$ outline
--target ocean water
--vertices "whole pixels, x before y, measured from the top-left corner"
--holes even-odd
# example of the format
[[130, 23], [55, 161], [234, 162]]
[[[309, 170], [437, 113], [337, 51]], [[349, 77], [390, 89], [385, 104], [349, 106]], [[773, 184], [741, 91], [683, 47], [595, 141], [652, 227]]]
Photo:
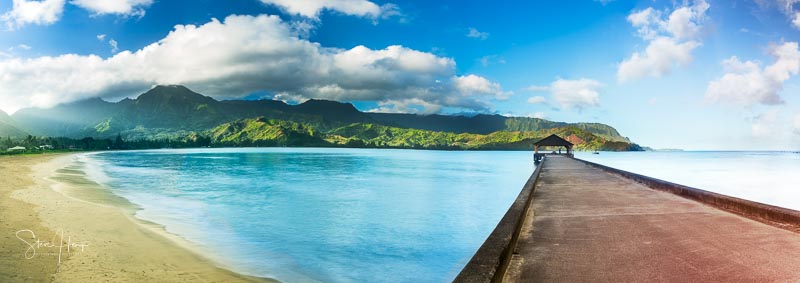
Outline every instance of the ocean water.
[[584, 152], [577, 152], [576, 157], [604, 165], [692, 187], [767, 204], [793, 209], [800, 210], [800, 154], [791, 152], [732, 152], [687, 151], [683, 152], [602, 152], [597, 155]]
[[244, 274], [274, 278], [287, 282], [447, 282], [452, 280], [480, 246], [513, 201], [534, 169], [531, 152], [483, 152], [349, 149], [270, 148], [266, 149], [208, 149], [107, 152], [82, 156], [89, 177], [140, 207], [135, 216], [164, 226], [166, 230], [191, 242], [222, 265]]

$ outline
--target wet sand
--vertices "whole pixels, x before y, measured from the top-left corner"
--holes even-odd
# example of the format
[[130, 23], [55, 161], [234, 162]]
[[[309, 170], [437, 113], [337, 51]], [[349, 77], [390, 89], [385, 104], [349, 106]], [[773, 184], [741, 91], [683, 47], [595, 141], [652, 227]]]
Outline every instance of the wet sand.
[[99, 281], [130, 282], [263, 282], [272, 280], [241, 275], [219, 267], [195, 250], [186, 241], [167, 233], [159, 226], [141, 221], [132, 216], [136, 207], [85, 178], [80, 171], [67, 168], [76, 156], [71, 154], [0, 156], [0, 239], [0, 282], [95, 282]]

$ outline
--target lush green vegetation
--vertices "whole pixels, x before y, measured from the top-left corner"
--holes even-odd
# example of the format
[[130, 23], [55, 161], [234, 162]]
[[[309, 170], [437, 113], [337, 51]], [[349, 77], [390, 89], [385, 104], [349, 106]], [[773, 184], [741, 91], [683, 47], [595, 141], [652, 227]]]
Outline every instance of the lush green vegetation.
[[549, 135], [554, 134], [564, 137], [575, 144], [577, 150], [611, 150], [616, 151], [641, 150], [637, 145], [625, 142], [610, 140], [577, 127], [569, 126], [537, 131], [499, 131], [487, 134], [456, 133], [394, 127], [370, 123], [354, 123], [324, 132], [309, 126], [287, 121], [262, 118], [245, 119], [221, 125], [210, 131], [213, 146], [221, 145], [226, 146], [331, 146], [354, 147], [434, 149], [465, 149], [488, 150], [492, 149], [531, 150], [534, 142]]
[[[187, 148], [208, 147], [212, 145], [210, 137], [195, 134], [191, 134], [182, 138], [176, 139], [153, 139], [125, 140], [118, 136], [115, 138], [97, 139], [89, 137], [80, 139], [65, 138], [63, 137], [57, 138], [28, 136], [24, 138], [15, 138], [7, 137], [0, 140], [0, 155], [54, 152], [79, 151], [114, 150], [148, 149], [171, 148]], [[24, 147], [26, 150], [16, 151], [8, 151], [4, 149], [12, 148], [19, 146]]]
[[[320, 100], [311, 100], [298, 105], [289, 105], [283, 102], [270, 100], [248, 101], [218, 101], [180, 86], [158, 86], [134, 99], [127, 99], [114, 103], [93, 99], [62, 105], [49, 109], [22, 109], [10, 117], [0, 112], [0, 136], [15, 137], [0, 145], [0, 150], [18, 145], [31, 149], [45, 145], [58, 149], [94, 150], [223, 146], [229, 147], [248, 146], [313, 146], [442, 149], [508, 149], [531, 150], [533, 142], [552, 134], [557, 134], [573, 142], [578, 150], [642, 150], [610, 126], [596, 123], [573, 123], [555, 122], [541, 119], [492, 115], [461, 116], [366, 113], [358, 111], [352, 104]], [[40, 138], [36, 137], [65, 137], [61, 138]]]

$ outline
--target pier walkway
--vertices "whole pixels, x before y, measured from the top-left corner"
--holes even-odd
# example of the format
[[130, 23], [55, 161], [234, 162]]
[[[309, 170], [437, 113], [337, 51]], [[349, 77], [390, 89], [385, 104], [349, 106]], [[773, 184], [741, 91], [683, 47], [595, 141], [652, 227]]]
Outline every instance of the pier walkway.
[[571, 158], [552, 156], [544, 164], [534, 191], [533, 200], [503, 282], [645, 282], [664, 281], [697, 282], [736, 282], [800, 281], [800, 234], [778, 228], [668, 193], [651, 189], [641, 184]]

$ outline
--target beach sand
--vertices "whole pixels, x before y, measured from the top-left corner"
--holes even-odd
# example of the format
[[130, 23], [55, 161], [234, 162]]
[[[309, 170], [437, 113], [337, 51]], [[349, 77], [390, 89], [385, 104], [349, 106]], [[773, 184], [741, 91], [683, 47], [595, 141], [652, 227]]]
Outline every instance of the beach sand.
[[[72, 154], [0, 156], [0, 282], [95, 282], [99, 281], [132, 282], [262, 282], [271, 280], [241, 275], [220, 267], [191, 249], [190, 245], [176, 236], [167, 233], [159, 226], [141, 221], [133, 217], [134, 206], [82, 177], [80, 172], [66, 168], [76, 156]], [[35, 246], [36, 256], [32, 255], [30, 246]], [[37, 246], [36, 239], [43, 242]]]

